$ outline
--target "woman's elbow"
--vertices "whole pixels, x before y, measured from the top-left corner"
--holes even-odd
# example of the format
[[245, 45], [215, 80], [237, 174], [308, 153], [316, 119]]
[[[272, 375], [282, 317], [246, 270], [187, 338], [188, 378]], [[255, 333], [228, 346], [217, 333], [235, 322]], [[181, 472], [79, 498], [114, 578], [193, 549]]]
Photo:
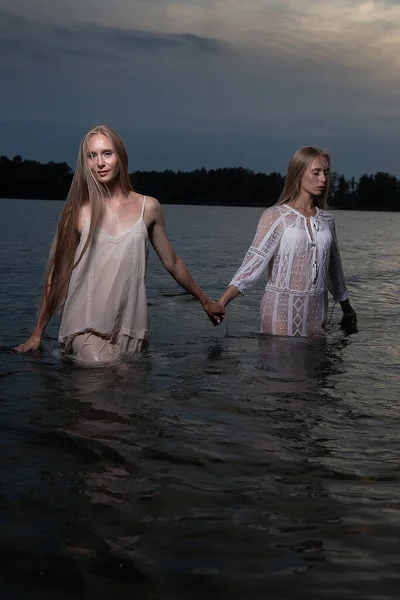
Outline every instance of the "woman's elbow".
[[182, 262], [182, 261], [179, 256], [175, 255], [170, 257], [169, 257], [162, 261], [163, 263], [164, 268], [172, 275], [174, 275], [177, 271], [179, 263]]

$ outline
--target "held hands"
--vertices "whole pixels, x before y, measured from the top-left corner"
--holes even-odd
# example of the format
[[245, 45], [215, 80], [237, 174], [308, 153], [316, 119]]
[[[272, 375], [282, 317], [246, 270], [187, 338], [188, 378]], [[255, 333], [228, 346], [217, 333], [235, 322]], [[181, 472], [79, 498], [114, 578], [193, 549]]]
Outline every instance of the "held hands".
[[40, 346], [41, 342], [41, 336], [37, 334], [32, 334], [30, 338], [25, 342], [13, 348], [17, 351], [21, 353], [32, 352], [36, 351]]
[[224, 317], [225, 313], [224, 307], [218, 302], [214, 301], [208, 298], [204, 304], [203, 303], [203, 308], [207, 314], [212, 324], [215, 326], [219, 325], [222, 321]]

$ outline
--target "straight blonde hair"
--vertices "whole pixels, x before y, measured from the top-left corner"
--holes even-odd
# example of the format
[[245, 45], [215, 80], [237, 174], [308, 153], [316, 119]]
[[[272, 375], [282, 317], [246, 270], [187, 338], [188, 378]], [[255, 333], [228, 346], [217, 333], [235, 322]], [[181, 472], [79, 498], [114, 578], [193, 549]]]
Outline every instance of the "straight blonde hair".
[[[290, 160], [284, 187], [278, 200], [276, 203], [277, 205], [287, 203], [293, 200], [299, 195], [302, 178], [307, 168], [311, 166], [312, 162], [318, 157], [325, 158], [330, 170], [331, 161], [330, 156], [326, 151], [310, 146], [304, 146], [297, 150], [293, 155]], [[313, 197], [314, 205], [321, 209], [326, 209], [329, 190], [330, 178], [330, 172], [328, 173], [325, 189], [321, 195]]]
[[[115, 151], [119, 167], [119, 182], [124, 193], [127, 194], [133, 190], [128, 171], [128, 156], [123, 140], [111, 127], [104, 125], [99, 125], [87, 132], [80, 144], [76, 168], [69, 192], [59, 220], [55, 237], [50, 253], [47, 266], [44, 293], [44, 307], [41, 312], [40, 325], [46, 324], [57, 308], [60, 316], [66, 297], [71, 276], [73, 271], [82, 259], [92, 242], [96, 229], [104, 215], [104, 198], [110, 194], [107, 186], [97, 179], [88, 164], [89, 140], [94, 135], [101, 134], [107, 137]], [[88, 237], [80, 255], [75, 262], [75, 255], [80, 239], [78, 224], [82, 207], [89, 202], [91, 216]]]

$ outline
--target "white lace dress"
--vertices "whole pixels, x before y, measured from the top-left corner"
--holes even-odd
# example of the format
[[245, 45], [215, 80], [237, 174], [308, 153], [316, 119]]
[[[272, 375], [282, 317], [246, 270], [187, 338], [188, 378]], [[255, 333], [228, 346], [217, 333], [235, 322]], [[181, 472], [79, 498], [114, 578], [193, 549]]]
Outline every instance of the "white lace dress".
[[316, 215], [308, 219], [295, 209], [283, 204], [266, 209], [260, 218], [253, 242], [246, 254], [242, 264], [230, 283], [243, 294], [267, 271], [267, 283], [260, 307], [261, 317], [261, 331], [266, 334], [289, 336], [308, 336], [322, 333], [326, 326], [329, 289], [335, 301], [343, 301], [348, 298], [337, 241], [334, 218], [329, 212], [317, 209]]

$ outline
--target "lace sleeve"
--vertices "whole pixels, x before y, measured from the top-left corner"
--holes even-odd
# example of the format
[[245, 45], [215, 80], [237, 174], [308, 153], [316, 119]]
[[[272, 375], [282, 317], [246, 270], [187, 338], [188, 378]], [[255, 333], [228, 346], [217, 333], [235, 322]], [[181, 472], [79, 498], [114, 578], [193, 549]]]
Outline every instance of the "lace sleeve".
[[259, 221], [254, 239], [244, 258], [240, 267], [229, 284], [234, 286], [243, 294], [257, 281], [266, 269], [278, 246], [282, 231], [280, 213], [275, 208], [265, 210]]
[[333, 297], [336, 302], [344, 302], [349, 296], [346, 286], [339, 249], [336, 232], [335, 222], [333, 217], [331, 222], [332, 242], [330, 253], [328, 271], [328, 288]]

